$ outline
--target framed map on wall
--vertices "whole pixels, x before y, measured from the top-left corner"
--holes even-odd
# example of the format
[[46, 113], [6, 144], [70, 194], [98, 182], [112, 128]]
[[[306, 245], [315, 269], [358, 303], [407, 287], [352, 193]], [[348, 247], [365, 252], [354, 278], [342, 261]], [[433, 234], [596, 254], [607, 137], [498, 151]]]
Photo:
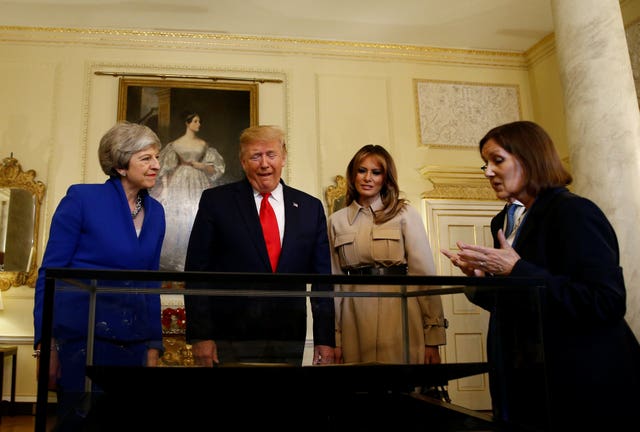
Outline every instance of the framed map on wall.
[[478, 142], [488, 130], [501, 124], [521, 119], [519, 87], [515, 85], [484, 84], [465, 82], [457, 82], [414, 79], [414, 86], [420, 144], [428, 146], [446, 148], [471, 148], [477, 146]]

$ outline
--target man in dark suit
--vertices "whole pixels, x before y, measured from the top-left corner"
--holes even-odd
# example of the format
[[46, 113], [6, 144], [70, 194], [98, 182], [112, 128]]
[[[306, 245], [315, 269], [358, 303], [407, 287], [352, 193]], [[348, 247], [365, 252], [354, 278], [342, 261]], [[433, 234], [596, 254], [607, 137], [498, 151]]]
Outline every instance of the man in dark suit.
[[[326, 218], [320, 199], [288, 186], [281, 179], [281, 173], [286, 161], [286, 147], [283, 130], [274, 126], [256, 126], [244, 130], [240, 137], [240, 159], [246, 178], [240, 181], [216, 187], [203, 192], [191, 234], [186, 257], [185, 271], [229, 272], [330, 274], [331, 270]], [[306, 336], [306, 297], [285, 297], [185, 296], [187, 322], [186, 331], [187, 342], [192, 344], [196, 364], [206, 366], [227, 362], [245, 362], [301, 364]], [[333, 363], [335, 340], [333, 299], [328, 297], [312, 297], [314, 350], [313, 363]], [[268, 199], [277, 219], [282, 251], [272, 267], [259, 215], [259, 209], [264, 199]], [[257, 278], [255, 285], [238, 287], [244, 289], [306, 290], [306, 285], [286, 284], [268, 287]], [[212, 286], [189, 284], [188, 288], [212, 288]], [[267, 198], [262, 198], [264, 193], [271, 193]]]

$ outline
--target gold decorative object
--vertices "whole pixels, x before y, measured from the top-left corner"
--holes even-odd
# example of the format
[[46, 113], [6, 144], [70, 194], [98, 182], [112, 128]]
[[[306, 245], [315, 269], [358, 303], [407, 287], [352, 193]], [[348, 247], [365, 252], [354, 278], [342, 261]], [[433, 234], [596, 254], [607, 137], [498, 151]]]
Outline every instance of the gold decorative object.
[[[23, 171], [21, 166], [17, 159], [13, 158], [13, 153], [12, 156], [4, 158], [0, 167], [0, 189], [7, 188], [7, 196], [14, 192], [21, 191], [25, 191], [33, 197], [33, 226], [29, 226], [29, 230], [24, 231], [27, 236], [26, 241], [31, 241], [31, 246], [27, 254], [28, 256], [27, 263], [25, 271], [14, 271], [6, 270], [0, 271], [0, 290], [6, 290], [13, 286], [20, 286], [24, 285], [35, 287], [35, 283], [37, 278], [37, 255], [38, 237], [41, 205], [44, 197], [45, 187], [44, 183], [35, 180], [36, 174], [34, 170]], [[8, 231], [8, 220], [4, 230], [0, 234]], [[8, 202], [8, 198], [3, 202]]]
[[335, 175], [335, 185], [328, 186], [325, 193], [325, 197], [327, 206], [327, 211], [329, 215], [338, 210], [344, 207], [346, 203], [346, 194], [347, 190], [346, 179], [341, 175]]
[[175, 335], [171, 336], [163, 336], [163, 342], [165, 351], [159, 360], [159, 366], [194, 366], [194, 360], [192, 351], [192, 347], [190, 344], [186, 344], [184, 335]]
[[432, 199], [452, 199], [475, 200], [497, 200], [495, 193], [480, 168], [460, 167], [427, 166], [420, 169], [420, 173], [433, 187], [431, 190], [423, 192], [422, 197]]

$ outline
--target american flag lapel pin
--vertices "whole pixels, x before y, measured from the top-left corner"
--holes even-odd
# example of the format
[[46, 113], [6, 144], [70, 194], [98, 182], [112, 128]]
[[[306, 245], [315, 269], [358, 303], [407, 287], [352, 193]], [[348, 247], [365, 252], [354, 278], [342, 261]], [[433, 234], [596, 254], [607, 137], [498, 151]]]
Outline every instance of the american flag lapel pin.
[[299, 207], [297, 206], [299, 206], [297, 202], [293, 202], [293, 206], [297, 208]]

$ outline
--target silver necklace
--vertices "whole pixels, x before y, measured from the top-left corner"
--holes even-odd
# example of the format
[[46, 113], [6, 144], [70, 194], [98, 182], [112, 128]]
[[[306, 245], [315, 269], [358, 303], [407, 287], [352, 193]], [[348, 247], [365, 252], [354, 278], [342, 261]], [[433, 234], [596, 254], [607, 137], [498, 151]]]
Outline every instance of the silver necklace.
[[138, 194], [136, 200], [135, 207], [133, 211], [131, 213], [132, 218], [135, 219], [140, 212], [142, 208], [142, 199], [140, 195], [141, 194]]

